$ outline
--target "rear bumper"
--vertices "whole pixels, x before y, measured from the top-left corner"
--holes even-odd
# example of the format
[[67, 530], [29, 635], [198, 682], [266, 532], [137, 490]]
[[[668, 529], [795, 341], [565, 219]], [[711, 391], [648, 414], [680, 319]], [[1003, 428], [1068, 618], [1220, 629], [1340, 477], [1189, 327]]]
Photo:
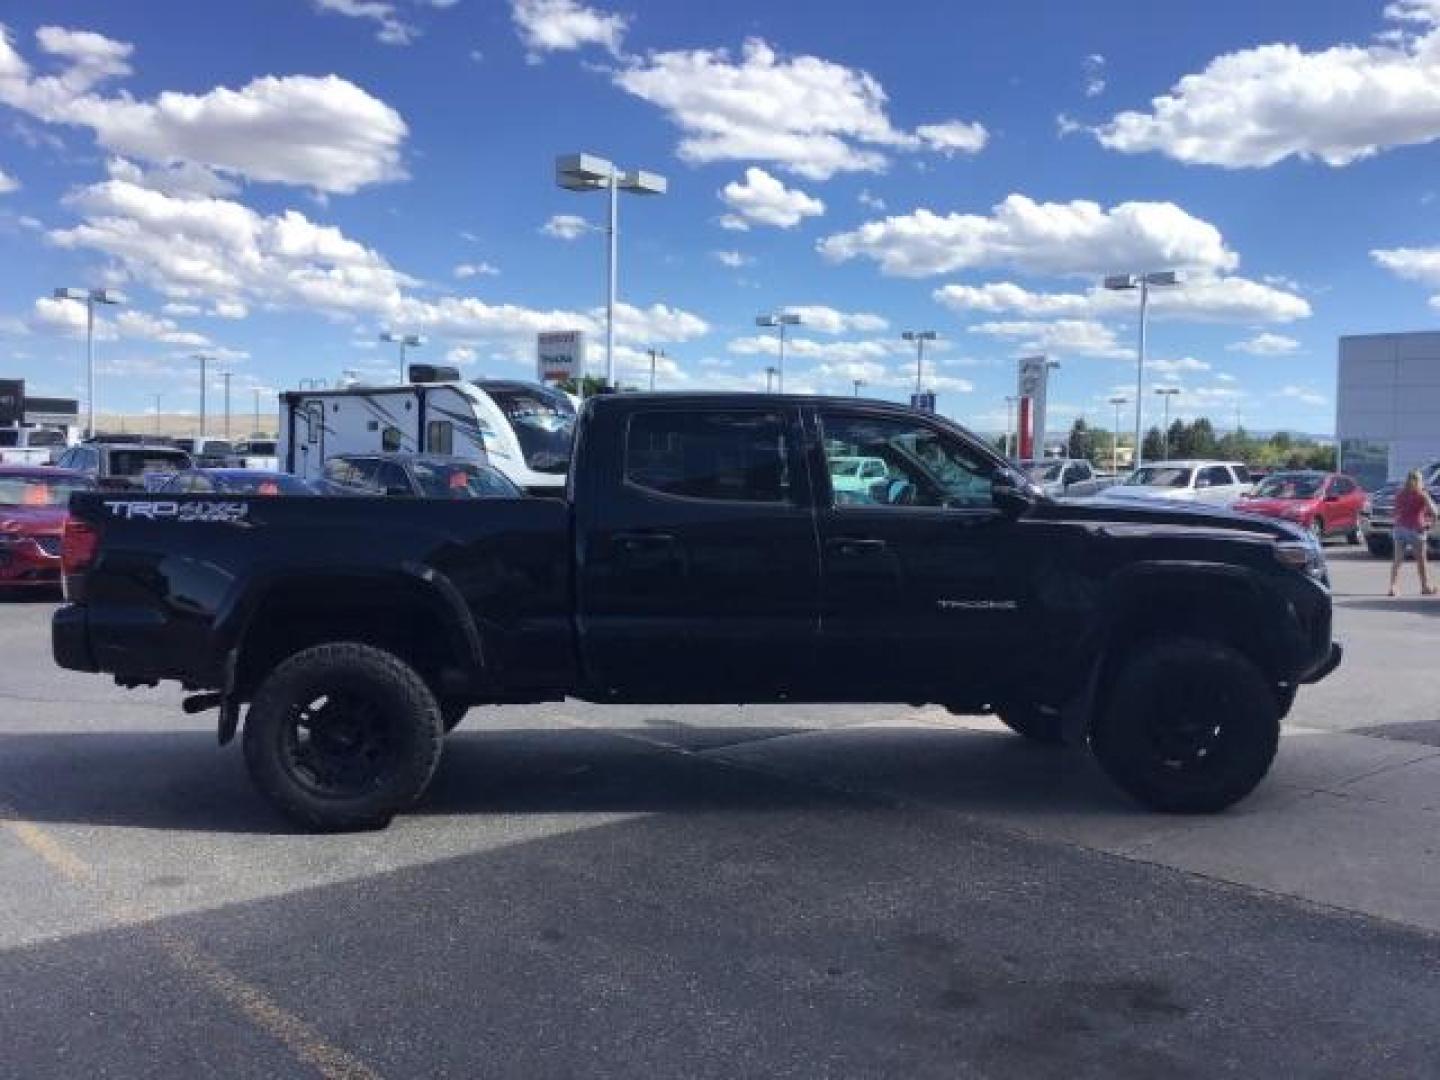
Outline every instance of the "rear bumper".
[[94, 659], [89, 640], [87, 610], [82, 606], [72, 604], [59, 608], [52, 618], [52, 652], [57, 665], [67, 669], [88, 672], [98, 672], [99, 668]]

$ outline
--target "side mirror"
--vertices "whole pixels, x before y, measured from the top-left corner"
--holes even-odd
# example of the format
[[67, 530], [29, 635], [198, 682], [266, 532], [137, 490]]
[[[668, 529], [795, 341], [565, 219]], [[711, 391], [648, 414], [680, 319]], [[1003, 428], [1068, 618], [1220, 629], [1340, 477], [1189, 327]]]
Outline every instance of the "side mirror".
[[1030, 491], [1017, 484], [1014, 477], [1007, 473], [1001, 472], [995, 475], [992, 482], [992, 498], [995, 506], [1009, 516], [1017, 517], [1026, 512], [1032, 507], [1033, 497]]

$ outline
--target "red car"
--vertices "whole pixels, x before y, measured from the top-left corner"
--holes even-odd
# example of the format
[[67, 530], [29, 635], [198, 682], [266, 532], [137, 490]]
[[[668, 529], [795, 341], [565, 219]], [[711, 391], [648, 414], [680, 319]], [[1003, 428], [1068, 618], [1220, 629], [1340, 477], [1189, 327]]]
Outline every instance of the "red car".
[[1367, 495], [1355, 480], [1345, 475], [1315, 471], [1286, 471], [1273, 473], [1257, 484], [1251, 494], [1233, 503], [1233, 510], [1287, 520], [1307, 528], [1320, 540], [1333, 536], [1343, 536], [1352, 544], [1360, 544], [1360, 516]]
[[68, 512], [69, 497], [73, 491], [94, 489], [93, 481], [82, 473], [46, 467], [0, 466], [0, 589], [22, 586], [54, 586], [60, 583], [61, 539]]

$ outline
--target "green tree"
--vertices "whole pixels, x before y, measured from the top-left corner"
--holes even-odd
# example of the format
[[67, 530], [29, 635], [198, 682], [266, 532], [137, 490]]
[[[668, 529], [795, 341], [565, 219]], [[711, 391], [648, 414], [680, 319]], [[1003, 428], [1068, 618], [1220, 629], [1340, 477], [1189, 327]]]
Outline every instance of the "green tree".
[[1218, 450], [1218, 442], [1213, 426], [1207, 417], [1199, 417], [1194, 420], [1190, 426], [1190, 439], [1191, 447], [1189, 452], [1191, 456], [1206, 458], [1216, 457]]
[[1145, 434], [1142, 444], [1142, 455], [1145, 461], [1150, 462], [1161, 460], [1165, 457], [1164, 438], [1161, 431], [1158, 427], [1152, 426]]
[[1095, 449], [1091, 431], [1083, 418], [1076, 418], [1072, 425], [1067, 442], [1068, 454], [1073, 457], [1093, 460]]
[[1190, 449], [1190, 437], [1189, 430], [1183, 421], [1176, 418], [1169, 427], [1166, 451], [1170, 458], [1183, 458], [1191, 456]]
[[578, 394], [587, 398], [594, 395], [608, 392], [608, 385], [603, 376], [587, 375], [584, 378], [584, 394], [579, 390], [577, 381], [573, 377], [562, 380], [556, 383], [559, 389], [571, 394]]

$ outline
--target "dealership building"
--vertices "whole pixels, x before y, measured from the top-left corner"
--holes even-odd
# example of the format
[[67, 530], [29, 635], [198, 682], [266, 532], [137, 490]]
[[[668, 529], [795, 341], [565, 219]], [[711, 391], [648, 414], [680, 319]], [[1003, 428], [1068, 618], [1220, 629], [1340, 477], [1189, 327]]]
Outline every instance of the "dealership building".
[[1357, 478], [1366, 489], [1373, 489], [1389, 479], [1399, 479], [1407, 470], [1440, 461], [1440, 331], [1343, 336], [1339, 344], [1336, 429], [1341, 469]]

